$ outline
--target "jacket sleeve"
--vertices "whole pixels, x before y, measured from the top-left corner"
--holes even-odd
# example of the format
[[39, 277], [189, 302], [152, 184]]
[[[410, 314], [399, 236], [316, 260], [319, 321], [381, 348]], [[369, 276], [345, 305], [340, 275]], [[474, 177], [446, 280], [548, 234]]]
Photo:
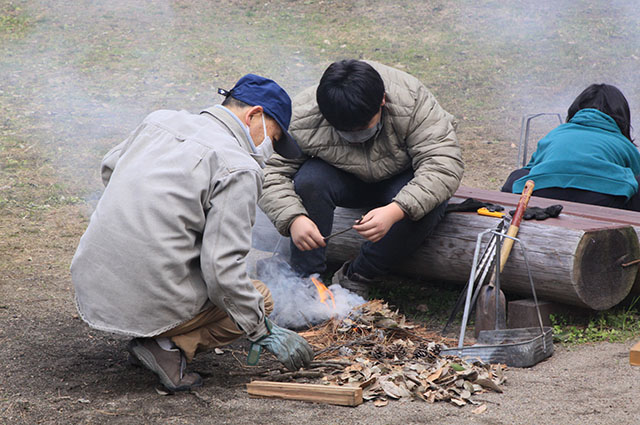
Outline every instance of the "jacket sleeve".
[[122, 151], [127, 142], [127, 139], [110, 150], [104, 157], [101, 164], [101, 176], [103, 184], [106, 187], [108, 184], [112, 174], [120, 157]]
[[459, 187], [464, 168], [460, 149], [455, 133], [453, 117], [440, 106], [433, 95], [422, 85], [418, 91], [416, 104], [405, 140], [407, 145], [408, 152], [412, 159], [412, 166], [414, 170], [414, 178], [400, 190], [394, 199], [412, 220], [419, 220], [437, 206], [451, 197]]
[[251, 246], [251, 232], [255, 219], [256, 203], [261, 190], [262, 176], [258, 170], [239, 170], [230, 173], [214, 183], [211, 195], [211, 206], [208, 212], [202, 239], [201, 258], [201, 268], [207, 287], [209, 300], [225, 311], [250, 340], [256, 340], [267, 334], [263, 296], [252, 285], [246, 270], [246, 258]]
[[110, 150], [103, 158], [101, 165], [101, 176], [103, 184], [106, 188], [114, 171], [122, 153], [124, 152], [129, 145], [140, 133], [146, 126], [146, 123], [142, 123], [122, 142]]
[[285, 236], [289, 236], [289, 227], [294, 218], [300, 215], [307, 215], [307, 211], [303, 205], [302, 201], [295, 191], [294, 186], [293, 177], [307, 158], [307, 156], [293, 160], [274, 154], [268, 162], [264, 171], [265, 177], [262, 195], [259, 200], [259, 206], [267, 215], [281, 234]]

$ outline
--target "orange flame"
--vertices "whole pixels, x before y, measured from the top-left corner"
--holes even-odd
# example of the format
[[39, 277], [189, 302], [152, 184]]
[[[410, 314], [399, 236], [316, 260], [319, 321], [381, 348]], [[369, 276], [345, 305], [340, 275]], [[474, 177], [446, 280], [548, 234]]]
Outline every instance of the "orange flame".
[[334, 311], [336, 307], [334, 296], [332, 292], [319, 280], [313, 277], [310, 278], [316, 287], [320, 298], [320, 300], [323, 304], [327, 305], [326, 301], [328, 296], [330, 297], [332, 302], [333, 307]]

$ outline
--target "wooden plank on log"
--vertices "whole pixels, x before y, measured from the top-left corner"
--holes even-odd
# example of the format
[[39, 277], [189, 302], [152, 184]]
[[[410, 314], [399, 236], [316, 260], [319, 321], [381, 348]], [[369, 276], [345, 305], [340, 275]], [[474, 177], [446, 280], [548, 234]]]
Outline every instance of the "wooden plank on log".
[[247, 390], [250, 396], [255, 397], [268, 397], [338, 405], [349, 406], [356, 406], [362, 404], [363, 400], [362, 393], [362, 388], [358, 387], [327, 385], [323, 385], [300, 383], [287, 383], [264, 381], [251, 381], [247, 386]]
[[[640, 257], [640, 245], [637, 235], [631, 226], [563, 214], [561, 218], [541, 221], [530, 220], [522, 223], [519, 235], [526, 247], [528, 260], [538, 296], [544, 299], [596, 310], [607, 309], [622, 301], [629, 293], [637, 274], [638, 265], [624, 268], [620, 265]], [[478, 233], [497, 225], [498, 219], [471, 213], [451, 213], [446, 215], [434, 232], [412, 256], [400, 262], [393, 270], [397, 273], [430, 280], [451, 281], [461, 283], [468, 281]], [[530, 296], [530, 284], [521, 248], [516, 246], [506, 265], [501, 278], [501, 286], [505, 291]], [[356, 256], [360, 246], [365, 240], [355, 232], [349, 232], [329, 240], [327, 251], [328, 260], [343, 262]], [[350, 226], [361, 215], [363, 211], [337, 208], [334, 219], [334, 231]]]
[[[572, 202], [538, 197], [533, 196], [530, 202], [530, 206], [534, 206], [545, 207], [556, 204], [563, 204], [563, 210], [560, 219], [565, 215], [571, 215], [573, 219], [579, 217], [613, 223], [628, 224], [633, 226], [636, 231], [638, 237], [640, 240], [640, 212], [624, 210], [612, 208]], [[467, 198], [473, 198], [502, 205], [506, 207], [514, 207], [518, 201], [520, 195], [483, 189], [472, 188], [461, 186], [455, 194], [455, 198], [452, 200], [458, 202]], [[632, 295], [640, 295], [640, 273], [638, 273], [635, 281], [630, 293]]]
[[[628, 224], [636, 226], [640, 226], [640, 212], [619, 209], [586, 204], [532, 196], [529, 205], [534, 206], [545, 207], [556, 204], [563, 205], [563, 213], [569, 215], [608, 222]], [[510, 193], [473, 188], [462, 186], [456, 191], [454, 196], [463, 200], [467, 198], [473, 198], [484, 201], [495, 203], [506, 207], [508, 206], [516, 206], [520, 195]]]

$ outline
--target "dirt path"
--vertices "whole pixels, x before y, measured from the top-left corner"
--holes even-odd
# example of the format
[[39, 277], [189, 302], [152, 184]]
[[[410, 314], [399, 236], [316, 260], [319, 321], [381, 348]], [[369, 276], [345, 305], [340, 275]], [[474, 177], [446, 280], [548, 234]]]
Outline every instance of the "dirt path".
[[[488, 410], [481, 414], [472, 414], [473, 407], [457, 408], [445, 403], [429, 404], [422, 402], [392, 402], [382, 409], [366, 403], [356, 408], [347, 408], [287, 401], [250, 399], [242, 387], [250, 377], [229, 375], [242, 369], [244, 344], [236, 344], [222, 355], [203, 355], [194, 362], [193, 369], [203, 374], [206, 384], [196, 392], [171, 396], [160, 396], [155, 392], [156, 379], [150, 372], [128, 365], [124, 340], [89, 330], [77, 317], [65, 281], [56, 281], [43, 274], [34, 278], [48, 287], [47, 291], [20, 291], [18, 296], [3, 301], [0, 318], [2, 347], [0, 351], [0, 422], [10, 424], [57, 423], [149, 423], [298, 424], [337, 423], [346, 424], [438, 423], [535, 424], [636, 424], [640, 419], [640, 401], [637, 396], [640, 369], [628, 366], [628, 344], [606, 344], [586, 345], [574, 349], [558, 348], [553, 357], [531, 369], [512, 369], [507, 372], [508, 380], [503, 394], [488, 393], [476, 396], [475, 400], [486, 404]], [[55, 299], [46, 295], [55, 292], [66, 293], [67, 297]]]
[[[550, 359], [530, 369], [509, 369], [504, 394], [486, 393], [473, 398], [487, 405], [486, 413], [472, 414], [473, 407], [457, 408], [445, 403], [393, 402], [381, 409], [367, 402], [355, 409], [286, 401], [249, 399], [243, 386], [251, 376], [234, 375], [243, 370], [245, 343], [235, 344], [222, 355], [208, 354], [197, 358], [192, 367], [206, 378], [204, 386], [195, 393], [164, 396], [155, 393], [156, 379], [153, 374], [128, 364], [125, 339], [89, 329], [78, 317], [73, 302], [73, 294], [66, 268], [75, 248], [75, 237], [59, 238], [60, 234], [78, 235], [85, 224], [80, 206], [68, 207], [63, 219], [61, 212], [42, 216], [39, 233], [31, 228], [22, 228], [22, 238], [10, 241], [13, 254], [0, 282], [0, 377], [0, 423], [154, 423], [305, 424], [330, 423], [353, 424], [435, 423], [538, 424], [632, 424], [640, 422], [640, 400], [637, 396], [640, 385], [640, 369], [628, 366], [628, 351], [631, 343], [585, 345], [570, 349], [559, 347]], [[11, 228], [19, 227], [21, 219], [3, 221]], [[271, 360], [263, 355], [263, 362]]]

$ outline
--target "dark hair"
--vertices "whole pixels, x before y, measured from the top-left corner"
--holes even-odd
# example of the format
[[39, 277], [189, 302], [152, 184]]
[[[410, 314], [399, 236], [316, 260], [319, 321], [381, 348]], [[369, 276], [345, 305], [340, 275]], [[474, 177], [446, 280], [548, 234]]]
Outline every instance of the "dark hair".
[[630, 110], [627, 100], [619, 89], [611, 85], [605, 84], [593, 84], [588, 87], [577, 97], [569, 108], [567, 114], [567, 122], [569, 122], [578, 111], [582, 109], [589, 108], [596, 109], [608, 115], [615, 121], [623, 135], [632, 142], [630, 134], [631, 125]]
[[222, 103], [222, 106], [229, 107], [243, 108], [247, 107], [251, 107], [251, 105], [236, 99], [231, 96], [233, 95], [227, 95]]
[[385, 90], [383, 81], [379, 73], [371, 66], [364, 62], [352, 59], [334, 62], [325, 71], [317, 88], [316, 97], [320, 111], [326, 120], [336, 129], [346, 131], [356, 130], [367, 126], [375, 114], [379, 112]]

